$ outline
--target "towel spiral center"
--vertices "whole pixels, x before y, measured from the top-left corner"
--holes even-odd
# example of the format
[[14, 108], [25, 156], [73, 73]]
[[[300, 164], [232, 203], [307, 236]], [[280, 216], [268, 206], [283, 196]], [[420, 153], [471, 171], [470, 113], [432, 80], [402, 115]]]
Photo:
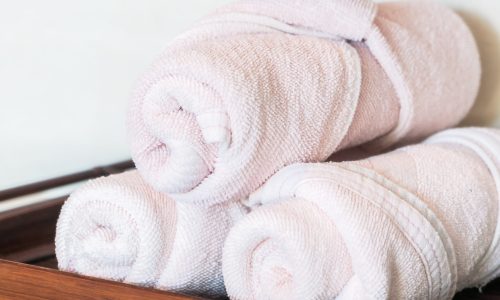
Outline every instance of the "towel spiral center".
[[156, 83], [145, 97], [142, 112], [145, 124], [149, 131], [149, 145], [135, 163], [146, 166], [149, 173], [143, 174], [157, 190], [171, 194], [188, 192], [196, 187], [213, 171], [217, 154], [229, 146], [230, 140], [229, 118], [223, 109], [221, 101], [215, 92], [207, 85], [193, 80], [172, 76]]

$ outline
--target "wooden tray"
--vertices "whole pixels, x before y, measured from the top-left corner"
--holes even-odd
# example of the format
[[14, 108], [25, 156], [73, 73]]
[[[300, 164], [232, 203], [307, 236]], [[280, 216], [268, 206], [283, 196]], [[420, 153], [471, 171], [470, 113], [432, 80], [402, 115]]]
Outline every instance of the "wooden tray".
[[[60, 198], [11, 210], [0, 214], [0, 299], [132, 299], [159, 299], [182, 300], [199, 298], [150, 289], [62, 272], [57, 270], [57, 262], [55, 256], [54, 242], [56, 221], [62, 205], [67, 197]], [[131, 160], [117, 164], [102, 167], [25, 186], [0, 192], [0, 201], [5, 200], [84, 180], [115, 173], [122, 172], [133, 167]], [[486, 300], [491, 299], [500, 299], [500, 280], [496, 280], [483, 289], [482, 293], [475, 289], [466, 290], [456, 295], [455, 300], [470, 299]]]
[[159, 299], [177, 300], [196, 299], [196, 298], [179, 295], [157, 290], [143, 288], [125, 284], [93, 278], [80, 276], [51, 269], [6, 261], [0, 260], [0, 298], [3, 299], [142, 299], [161, 300]]

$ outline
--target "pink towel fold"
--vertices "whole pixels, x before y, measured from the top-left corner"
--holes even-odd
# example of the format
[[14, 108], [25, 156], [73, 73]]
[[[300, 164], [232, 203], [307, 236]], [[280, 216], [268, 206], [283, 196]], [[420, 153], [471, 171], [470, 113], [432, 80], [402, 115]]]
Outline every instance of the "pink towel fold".
[[231, 299], [372, 299], [451, 299], [456, 292], [467, 287], [482, 286], [500, 274], [500, 238], [499, 215], [500, 169], [500, 130], [471, 128], [450, 130], [435, 135], [422, 144], [403, 148], [396, 151], [355, 162], [293, 165], [280, 171], [248, 199], [248, 205], [255, 206], [262, 205], [235, 225], [227, 238], [223, 255], [223, 272], [227, 290]]
[[478, 89], [480, 68], [476, 45], [468, 29], [461, 19], [448, 9], [431, 2], [407, 2], [376, 4], [366, 0], [274, 1], [251, 0], [239, 2], [221, 9], [175, 41], [144, 77], [135, 93], [128, 117], [133, 158], [141, 174], [156, 190], [168, 193], [172, 199], [192, 203], [212, 204], [246, 197], [280, 168], [293, 163], [323, 161], [336, 151], [375, 140], [378, 147], [386, 147], [400, 141], [412, 141], [458, 123], [471, 107]]
[[225, 292], [221, 269], [222, 246], [228, 231], [235, 221], [239, 220], [247, 211], [239, 203], [226, 203], [209, 207], [201, 207], [188, 204], [176, 203], [166, 196], [156, 192], [143, 181], [136, 170], [121, 174], [93, 180], [72, 194], [68, 201], [64, 204], [57, 226], [56, 239], [56, 253], [60, 270], [145, 286], [197, 295], [212, 296], [224, 296]]

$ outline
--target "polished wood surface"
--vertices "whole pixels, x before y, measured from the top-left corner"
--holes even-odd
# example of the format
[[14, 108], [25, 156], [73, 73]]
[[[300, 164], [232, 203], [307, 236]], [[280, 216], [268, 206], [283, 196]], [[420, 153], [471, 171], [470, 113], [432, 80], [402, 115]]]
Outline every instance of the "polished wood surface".
[[98, 177], [120, 172], [134, 167], [134, 163], [130, 160], [125, 161], [105, 166], [102, 166], [80, 172], [46, 180], [25, 185], [5, 190], [0, 191], [0, 201], [22, 196], [73, 183]]
[[133, 300], [137, 299], [164, 300], [177, 300], [200, 299], [156, 290], [143, 288], [115, 282], [80, 276], [64, 272], [0, 260], [0, 299], [4, 300], [39, 299], [48, 299], [52, 300], [59, 299], [128, 299]]
[[28, 263], [48, 257], [53, 257], [54, 253], [54, 243], [56, 223], [61, 207], [67, 197], [65, 197], [23, 207], [9, 211], [0, 214], [0, 259], [9, 260]]
[[[0, 299], [154, 299], [170, 299], [174, 300], [201, 299], [158, 291], [112, 282], [55, 271], [8, 262], [0, 260]], [[456, 295], [454, 300], [489, 300], [500, 299], [500, 280], [495, 280], [487, 286], [482, 289], [482, 292], [477, 289], [468, 289]], [[57, 268], [57, 262], [54, 256], [40, 261], [36, 264], [52, 268]], [[40, 295], [40, 289], [44, 292]], [[35, 286], [31, 282], [36, 282]], [[46, 296], [50, 298], [43, 298]]]

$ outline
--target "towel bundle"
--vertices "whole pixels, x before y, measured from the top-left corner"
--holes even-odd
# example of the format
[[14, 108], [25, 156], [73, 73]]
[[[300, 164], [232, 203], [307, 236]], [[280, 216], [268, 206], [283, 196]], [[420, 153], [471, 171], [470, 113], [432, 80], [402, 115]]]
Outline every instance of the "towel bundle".
[[223, 270], [227, 289], [231, 299], [368, 299], [451, 299], [456, 292], [464, 288], [483, 285], [500, 274], [500, 250], [499, 203], [500, 181], [500, 130], [472, 129], [455, 129], [435, 135], [424, 143], [356, 162], [293, 165], [282, 169], [248, 199], [252, 206], [263, 205], [249, 214], [232, 229], [226, 241], [223, 259]]
[[461, 19], [448, 9], [432, 2], [402, 2], [375, 4], [368, 0], [323, 0], [319, 1], [249, 0], [240, 1], [219, 10], [173, 42], [163, 55], [144, 76], [134, 96], [129, 115], [132, 156], [141, 175], [157, 190], [167, 193], [175, 200], [192, 203], [211, 204], [244, 198], [282, 167], [292, 163], [323, 161], [336, 151], [375, 140], [379, 149], [404, 141], [414, 141], [442, 129], [456, 125], [471, 108], [478, 89], [480, 68], [477, 50], [473, 37]]
[[56, 250], [59, 268], [66, 271], [118, 281], [197, 295], [219, 296], [225, 294], [221, 268], [221, 249], [229, 228], [247, 212], [240, 203], [226, 203], [210, 207], [204, 207], [181, 203], [177, 203], [164, 194], [155, 191], [141, 179], [137, 171], [130, 171], [122, 174], [92, 180], [74, 193], [64, 205], [57, 225]]
[[[186, 293], [217, 297], [227, 295], [236, 299], [361, 297], [374, 294], [376, 298], [426, 295], [432, 298], [447, 297], [459, 287], [489, 280], [490, 276], [470, 281], [471, 267], [480, 265], [476, 260], [463, 262], [475, 255], [482, 255], [496, 217], [491, 210], [482, 215], [473, 202], [480, 198], [496, 209], [495, 188], [477, 180], [488, 178], [480, 158], [455, 145], [415, 146], [419, 155], [455, 155], [450, 168], [432, 174], [402, 158], [407, 170], [398, 166], [399, 153], [348, 164], [301, 165], [279, 170], [295, 163], [321, 162], [341, 150], [353, 159], [359, 156], [352, 148], [358, 146], [375, 151], [419, 140], [458, 123], [471, 108], [479, 86], [480, 68], [475, 40], [461, 19], [445, 7], [429, 1], [374, 4], [368, 0], [242, 0], [221, 8], [173, 41], [142, 79], [131, 101], [128, 119], [132, 154], [137, 170], [92, 181], [71, 195], [63, 208], [57, 227], [56, 252], [60, 269], [86, 275]], [[465, 195], [468, 190], [453, 184], [468, 183], [472, 200], [457, 198], [458, 207], [438, 211], [435, 192], [439, 181], [428, 180], [427, 176], [461, 170], [475, 171], [445, 182], [449, 189], [438, 196]], [[463, 217], [467, 202], [478, 210], [475, 220], [454, 224], [452, 218]], [[464, 227], [478, 238], [470, 243], [455, 231]], [[384, 179], [379, 174], [385, 165], [395, 178]], [[298, 182], [305, 190], [300, 197], [295, 194]], [[425, 182], [425, 190], [410, 185]], [[396, 161], [391, 169], [384, 161]], [[363, 201], [369, 192], [374, 199]], [[482, 195], [477, 188], [488, 187]]]

